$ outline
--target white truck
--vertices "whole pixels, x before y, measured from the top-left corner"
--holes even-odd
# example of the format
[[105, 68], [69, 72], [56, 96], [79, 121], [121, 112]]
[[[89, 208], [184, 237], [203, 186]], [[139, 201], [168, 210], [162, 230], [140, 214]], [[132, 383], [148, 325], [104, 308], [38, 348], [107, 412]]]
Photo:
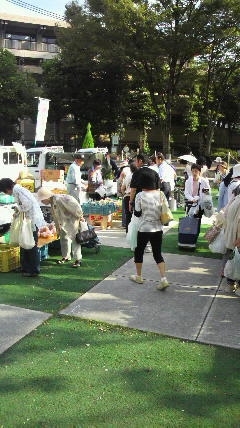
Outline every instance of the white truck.
[[64, 152], [63, 146], [53, 146], [49, 147], [36, 147], [27, 149], [27, 168], [29, 173], [34, 177], [35, 181], [35, 187], [36, 189], [41, 186], [41, 171], [47, 169], [63, 169], [66, 173], [69, 165], [73, 162], [73, 153], [69, 152]]
[[27, 155], [25, 147], [18, 143], [13, 141], [12, 146], [0, 146], [0, 178], [9, 178], [15, 181], [19, 177], [20, 173], [27, 170]]

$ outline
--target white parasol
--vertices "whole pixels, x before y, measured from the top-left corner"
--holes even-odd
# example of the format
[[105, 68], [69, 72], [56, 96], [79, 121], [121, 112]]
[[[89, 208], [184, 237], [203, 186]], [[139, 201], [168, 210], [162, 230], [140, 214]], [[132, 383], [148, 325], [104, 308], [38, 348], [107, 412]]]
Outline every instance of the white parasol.
[[184, 160], [190, 163], [196, 163], [196, 159], [197, 160], [195, 156], [191, 155], [183, 155], [178, 157], [180, 158], [178, 159]]

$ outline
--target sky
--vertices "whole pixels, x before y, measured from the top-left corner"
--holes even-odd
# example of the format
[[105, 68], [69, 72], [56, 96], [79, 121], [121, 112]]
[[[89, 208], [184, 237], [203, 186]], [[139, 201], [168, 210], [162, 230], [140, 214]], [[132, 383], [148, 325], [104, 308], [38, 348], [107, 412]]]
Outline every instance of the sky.
[[[42, 1], [36, 0], [25, 0], [21, 1], [15, 0], [17, 4], [28, 4], [30, 5], [39, 7], [46, 10], [47, 11], [54, 12], [61, 15], [64, 15], [65, 7], [65, 5], [70, 1], [68, 0], [40, 0]], [[25, 8], [16, 5], [6, 0], [0, 0], [0, 11], [4, 11], [6, 13], [12, 13], [21, 15], [34, 16], [38, 15], [38, 14]], [[78, 0], [79, 4], [81, 5], [83, 4], [83, 0]]]

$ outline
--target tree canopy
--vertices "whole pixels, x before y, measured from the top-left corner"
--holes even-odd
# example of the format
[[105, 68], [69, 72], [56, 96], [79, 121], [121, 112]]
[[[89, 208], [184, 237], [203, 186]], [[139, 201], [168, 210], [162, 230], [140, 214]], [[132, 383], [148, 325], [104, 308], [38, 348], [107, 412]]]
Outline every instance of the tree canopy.
[[0, 139], [5, 142], [9, 143], [17, 139], [21, 139], [21, 134], [19, 126], [20, 124], [20, 120], [26, 117], [36, 118], [34, 116], [37, 110], [37, 104], [34, 98], [37, 94], [37, 86], [34, 79], [27, 73], [23, 72], [18, 68], [15, 57], [7, 50], [0, 49], [0, 96], [1, 100], [0, 107]]
[[66, 17], [71, 27], [59, 29], [58, 39], [62, 50], [61, 60], [67, 76], [68, 104], [77, 124], [85, 127], [88, 121], [94, 124], [94, 129], [104, 132], [114, 132], [121, 123], [126, 123], [130, 120], [136, 121], [144, 129], [153, 116], [157, 119], [161, 128], [161, 138], [164, 153], [171, 153], [171, 134], [174, 109], [182, 104], [187, 133], [194, 128], [201, 131], [203, 144], [207, 151], [211, 151], [211, 144], [214, 126], [223, 112], [223, 103], [233, 81], [232, 75], [239, 69], [239, 11], [238, 0], [158, 0], [154, 1], [142, 0], [87, 0], [84, 7], [79, 6], [78, 2], [73, 1], [66, 6]]

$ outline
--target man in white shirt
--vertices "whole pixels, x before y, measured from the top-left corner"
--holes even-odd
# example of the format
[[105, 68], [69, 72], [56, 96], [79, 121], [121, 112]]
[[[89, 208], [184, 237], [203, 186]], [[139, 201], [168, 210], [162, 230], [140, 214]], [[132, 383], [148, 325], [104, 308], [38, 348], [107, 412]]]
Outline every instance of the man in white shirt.
[[74, 156], [74, 161], [69, 167], [66, 179], [68, 193], [72, 196], [80, 203], [81, 203], [81, 193], [86, 187], [85, 182], [82, 180], [81, 175], [81, 171], [80, 169], [84, 162], [84, 155], [79, 153], [74, 153], [73, 158]]
[[175, 185], [176, 173], [174, 169], [171, 165], [167, 163], [163, 154], [162, 153], [158, 153], [156, 157], [157, 163], [159, 168], [158, 171], [161, 183], [161, 189], [164, 193], [168, 201], [171, 194], [171, 193], [174, 189]]

